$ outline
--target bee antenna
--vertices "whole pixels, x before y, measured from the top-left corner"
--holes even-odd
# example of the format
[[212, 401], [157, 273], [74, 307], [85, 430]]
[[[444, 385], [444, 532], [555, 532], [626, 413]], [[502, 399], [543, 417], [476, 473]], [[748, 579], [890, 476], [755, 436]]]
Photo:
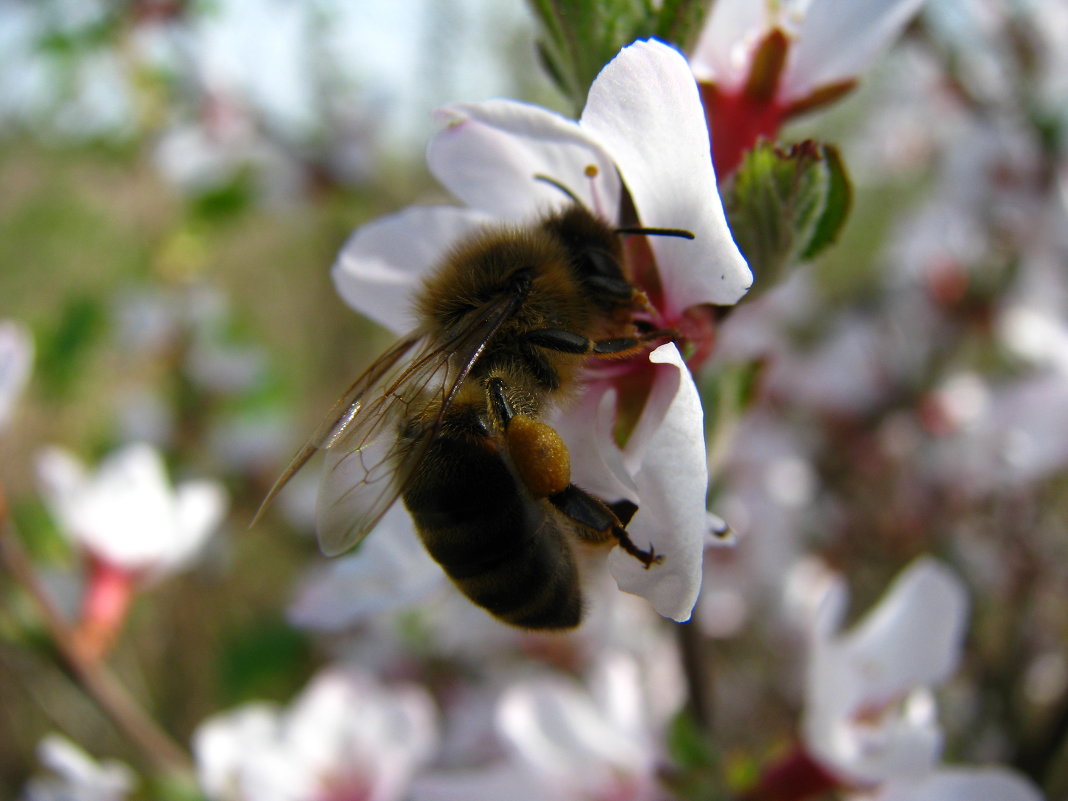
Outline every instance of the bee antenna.
[[666, 236], [682, 238], [690, 240], [695, 239], [695, 235], [690, 231], [683, 229], [659, 228], [633, 227], [615, 228], [615, 233], [623, 235], [632, 234], [654, 236]]
[[580, 199], [575, 195], [573, 191], [565, 185], [549, 176], [542, 174], [536, 174], [533, 176], [536, 181], [540, 181], [549, 185], [560, 191], [579, 206], [584, 205]]

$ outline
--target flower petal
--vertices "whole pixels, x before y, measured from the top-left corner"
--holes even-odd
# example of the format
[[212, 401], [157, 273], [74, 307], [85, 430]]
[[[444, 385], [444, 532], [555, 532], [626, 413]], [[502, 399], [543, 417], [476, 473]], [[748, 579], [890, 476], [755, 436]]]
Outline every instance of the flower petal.
[[431, 141], [426, 154], [431, 171], [446, 188], [470, 206], [505, 219], [520, 220], [568, 203], [567, 196], [557, 188], [535, 179], [536, 174], [546, 176], [565, 186], [587, 207], [611, 221], [617, 217], [621, 186], [614, 164], [599, 144], [574, 122], [540, 107], [508, 100], [495, 100], [478, 103], [452, 104], [435, 112], [444, 127]]
[[412, 206], [401, 212], [378, 219], [358, 228], [342, 248], [332, 268], [332, 276], [338, 293], [350, 307], [397, 334], [407, 333], [416, 325], [410, 309], [413, 290], [456, 242], [493, 220], [474, 210], [453, 206]]
[[638, 503], [638, 492], [624, 464], [623, 452], [614, 441], [612, 431], [615, 422], [617, 397], [616, 390], [607, 382], [595, 382], [586, 386], [577, 405], [555, 415], [549, 422], [561, 436], [567, 446], [570, 455], [572, 481], [592, 493], [611, 502], [626, 499]]
[[657, 365], [653, 386], [639, 422], [625, 451], [638, 492], [640, 508], [627, 529], [640, 549], [652, 546], [665, 559], [648, 569], [618, 547], [609, 555], [608, 564], [621, 589], [647, 598], [659, 614], [682, 622], [690, 617], [700, 589], [703, 547], [708, 523], [705, 503], [707, 492], [707, 466], [704, 436], [703, 411], [697, 389], [675, 345], [667, 343], [649, 354], [650, 363]]
[[918, 783], [904, 783], [892, 786], [879, 796], [880, 801], [1042, 801], [1042, 794], [1027, 780], [1018, 774], [1003, 768], [978, 768], [974, 769], [940, 769]]
[[650, 241], [664, 289], [667, 316], [675, 317], [689, 306], [705, 303], [734, 304], [752, 284], [752, 275], [727, 226], [711, 160], [708, 129], [693, 74], [683, 56], [665, 44], [651, 40], [629, 45], [601, 71], [593, 84], [579, 124], [602, 142], [624, 178], [643, 226], [682, 228], [696, 235], [693, 241], [675, 237], [652, 237]]
[[749, 0], [717, 0], [712, 7], [690, 59], [693, 72], [701, 82], [709, 82], [726, 91], [737, 89], [746, 79], [750, 65], [752, 48], [760, 34], [765, 30], [768, 14], [766, 3]]
[[33, 358], [33, 341], [28, 331], [15, 322], [3, 321], [0, 325], [0, 429], [4, 426], [10, 417], [18, 398], [29, 379]]
[[868, 689], [870, 701], [881, 702], [898, 696], [912, 687], [932, 685], [945, 680], [957, 666], [967, 621], [967, 600], [962, 581], [933, 559], [919, 559], [898, 576], [881, 603], [843, 638], [843, 644], [851, 650], [855, 658], [873, 667], [868, 676]]
[[175, 512], [177, 523], [177, 533], [166, 568], [173, 569], [188, 562], [200, 549], [221, 521], [228, 505], [228, 499], [222, 486], [213, 481], [202, 480], [183, 483], [175, 489]]
[[818, 88], [857, 77], [891, 44], [925, 0], [817, 0], [810, 3], [797, 35], [796, 46], [792, 48], [781, 91], [781, 100], [788, 101], [803, 99]]

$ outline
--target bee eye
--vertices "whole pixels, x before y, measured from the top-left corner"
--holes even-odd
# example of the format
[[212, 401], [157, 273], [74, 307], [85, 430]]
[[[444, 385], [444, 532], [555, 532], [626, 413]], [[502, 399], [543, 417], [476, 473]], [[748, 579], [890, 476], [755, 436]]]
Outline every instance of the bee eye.
[[582, 252], [580, 259], [580, 266], [583, 278], [598, 277], [618, 279], [622, 278], [620, 267], [615, 257], [609, 252], [604, 250], [591, 248]]

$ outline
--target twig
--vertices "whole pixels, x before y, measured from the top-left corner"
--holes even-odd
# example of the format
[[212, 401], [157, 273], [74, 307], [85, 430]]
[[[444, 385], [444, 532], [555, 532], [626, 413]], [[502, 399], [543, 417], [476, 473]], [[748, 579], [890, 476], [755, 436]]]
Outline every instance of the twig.
[[155, 767], [164, 771], [190, 773], [194, 767], [187, 752], [175, 741], [138, 705], [112, 673], [101, 663], [88, 660], [76, 647], [71, 628], [46, 592], [9, 523], [5, 495], [0, 487], [0, 558], [15, 580], [30, 595], [62, 658], [84, 690], [125, 735], [140, 749]]
[[708, 656], [708, 645], [696, 623], [697, 608], [690, 620], [678, 625], [677, 629], [683, 669], [688, 691], [687, 696], [687, 707], [699, 729], [704, 735], [710, 735], [713, 719], [713, 679], [712, 666]]

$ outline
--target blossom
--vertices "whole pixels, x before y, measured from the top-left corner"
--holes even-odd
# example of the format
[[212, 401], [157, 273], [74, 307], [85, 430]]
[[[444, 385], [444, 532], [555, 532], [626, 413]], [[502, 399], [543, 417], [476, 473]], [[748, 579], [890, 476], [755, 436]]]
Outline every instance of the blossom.
[[98, 658], [107, 650], [124, 621], [136, 585], [178, 571], [192, 560], [219, 523], [226, 509], [225, 491], [213, 481], [188, 481], [173, 489], [166, 476], [162, 459], [157, 451], [146, 444], [132, 444], [106, 458], [94, 474], [88, 474], [83, 465], [68, 452], [52, 446], [38, 455], [38, 473], [45, 497], [63, 533], [87, 555], [89, 569], [80, 620], [74, 639], [86, 658]]
[[[655, 279], [631, 262], [631, 276], [655, 304], [653, 326], [677, 329], [700, 346], [708, 335], [695, 306], [736, 303], [751, 283], [751, 275], [727, 228], [708, 151], [707, 129], [693, 76], [681, 55], [660, 42], [646, 41], [627, 46], [596, 78], [578, 122], [532, 105], [503, 100], [449, 105], [436, 113], [444, 127], [429, 144], [428, 161], [433, 174], [466, 206], [417, 206], [361, 227], [345, 245], [332, 271], [336, 287], [346, 303], [398, 334], [413, 326], [408, 304], [415, 284], [454, 243], [489, 223], [527, 223], [570, 202], [561, 191], [535, 178], [546, 175], [611, 224], [618, 224], [624, 191], [628, 193], [642, 225], [688, 229], [696, 238], [652, 237], [648, 244], [656, 265]], [[588, 372], [582, 402], [551, 417], [572, 452], [574, 482], [611, 500], [628, 498], [640, 507], [628, 529], [638, 548], [652, 547], [665, 558], [649, 570], [617, 550], [609, 559], [620, 588], [645, 596], [661, 614], [680, 620], [688, 618], [697, 596], [707, 520], [705, 506], [707, 483], [702, 412], [697, 391], [677, 346], [671, 342], [641, 356]], [[645, 404], [623, 447], [611, 437], [628, 381], [644, 387]]]
[[774, 137], [782, 123], [795, 115], [841, 96], [894, 39], [922, 4], [921, 0], [721, 0], [714, 5], [690, 58], [709, 114], [715, 163], [722, 175], [732, 170], [759, 136]]
[[191, 561], [221, 520], [226, 507], [225, 493], [221, 486], [212, 481], [187, 481], [173, 488], [167, 478], [162, 458], [156, 450], [146, 444], [132, 444], [109, 456], [92, 475], [75, 457], [60, 448], [50, 447], [40, 454], [36, 465], [46, 500], [65, 534], [95, 558], [125, 570], [153, 577], [177, 571]]
[[513, 683], [502, 694], [497, 705], [496, 724], [508, 752], [503, 760], [472, 771], [431, 774], [417, 782], [413, 794], [417, 801], [443, 801], [457, 797], [479, 801], [506, 797], [515, 801], [541, 801], [558, 798], [582, 800], [652, 801], [663, 796], [657, 780], [658, 746], [664, 725], [681, 703], [681, 695], [670, 690], [682, 687], [681, 677], [659, 682], [644, 676], [638, 663], [627, 656], [609, 653], [589, 676], [588, 688], [559, 676], [541, 676]]
[[29, 378], [33, 356], [33, 343], [28, 332], [19, 325], [10, 321], [1, 321], [0, 326], [0, 430], [4, 427], [12, 415], [15, 405]]
[[362, 673], [332, 668], [321, 672], [286, 710], [266, 703], [253, 703], [206, 720], [194, 732], [193, 745], [201, 787], [212, 801], [340, 801], [359, 798], [369, 801], [398, 801], [406, 797], [412, 773], [430, 759], [436, 744], [436, 716], [429, 695], [415, 687], [384, 687]]
[[405, 608], [425, 598], [442, 584], [443, 576], [419, 541], [403, 508], [397, 504], [384, 517], [378, 526], [375, 535], [355, 553], [342, 557], [315, 571], [302, 581], [288, 612], [289, 619], [296, 625], [316, 630], [337, 631]]
[[942, 736], [936, 718], [931, 688], [949, 677], [959, 661], [967, 614], [967, 600], [962, 582], [931, 558], [916, 561], [897, 578], [880, 604], [846, 634], [836, 631], [845, 612], [845, 590], [840, 581], [829, 585], [815, 616], [810, 646], [806, 709], [802, 732], [808, 752], [831, 770], [854, 784], [880, 783], [895, 777], [921, 777], [933, 771], [940, 755]]
[[52, 734], [44, 738], [38, 745], [39, 760], [55, 775], [32, 779], [23, 790], [22, 801], [122, 801], [127, 798], [135, 783], [134, 773], [124, 764], [112, 760], [97, 762], [77, 746], [62, 736]]
[[854, 796], [857, 801], [947, 801], [1042, 801], [1042, 795], [1032, 784], [1017, 774], [1003, 768], [991, 767], [987, 768], [968, 768], [940, 769], [918, 781], [893, 781], [882, 787], [877, 793]]

